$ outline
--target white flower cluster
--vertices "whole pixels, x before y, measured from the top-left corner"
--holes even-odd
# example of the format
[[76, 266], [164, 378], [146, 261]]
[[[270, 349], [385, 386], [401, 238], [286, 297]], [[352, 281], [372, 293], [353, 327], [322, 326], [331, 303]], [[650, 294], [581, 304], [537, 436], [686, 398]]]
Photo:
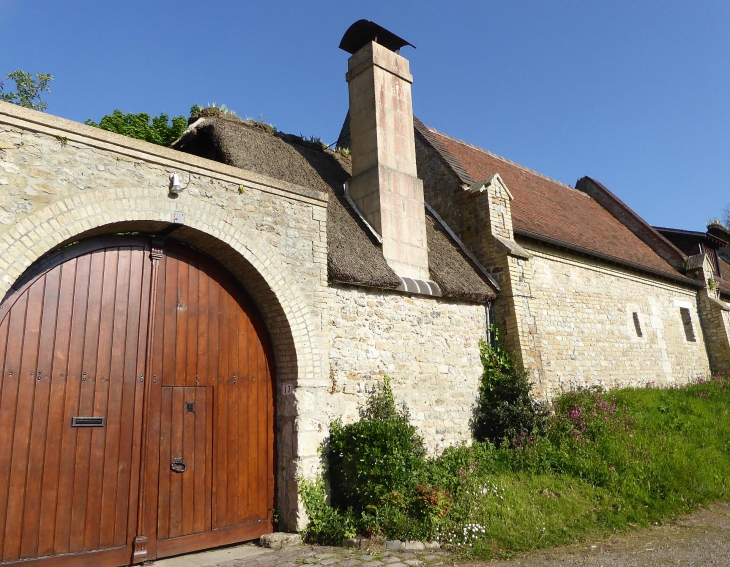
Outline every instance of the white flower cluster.
[[506, 490], [503, 485], [498, 485], [493, 483], [489, 483], [479, 487], [478, 492], [483, 496], [491, 496], [499, 499], [500, 500], [504, 500]]
[[459, 546], [472, 547], [474, 543], [486, 534], [486, 529], [483, 525], [474, 523], [463, 524], [460, 530], [457, 528], [450, 532], [439, 536], [437, 539], [441, 541]]

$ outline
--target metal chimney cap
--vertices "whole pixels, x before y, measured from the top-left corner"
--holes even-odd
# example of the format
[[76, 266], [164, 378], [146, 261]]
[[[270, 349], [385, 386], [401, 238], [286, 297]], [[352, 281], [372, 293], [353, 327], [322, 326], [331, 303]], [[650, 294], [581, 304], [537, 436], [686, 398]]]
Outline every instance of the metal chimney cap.
[[379, 25], [371, 21], [361, 19], [351, 25], [342, 37], [339, 48], [353, 55], [364, 46], [373, 41], [392, 51], [397, 52], [403, 47], [408, 45], [415, 48], [415, 46]]

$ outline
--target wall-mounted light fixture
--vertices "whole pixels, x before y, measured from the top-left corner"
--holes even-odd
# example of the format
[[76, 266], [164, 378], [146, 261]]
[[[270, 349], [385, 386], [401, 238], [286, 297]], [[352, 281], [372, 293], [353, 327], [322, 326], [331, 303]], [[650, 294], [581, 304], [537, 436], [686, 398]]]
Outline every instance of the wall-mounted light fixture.
[[170, 184], [169, 188], [170, 194], [176, 194], [180, 193], [186, 189], [190, 183], [190, 178], [185, 186], [181, 185], [178, 173], [174, 173], [170, 175]]

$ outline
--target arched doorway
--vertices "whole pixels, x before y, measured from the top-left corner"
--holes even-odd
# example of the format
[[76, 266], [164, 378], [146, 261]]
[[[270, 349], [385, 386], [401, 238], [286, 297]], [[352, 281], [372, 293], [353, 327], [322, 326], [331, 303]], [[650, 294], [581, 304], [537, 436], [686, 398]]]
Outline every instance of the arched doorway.
[[273, 359], [265, 329], [259, 315], [232, 275], [215, 261], [189, 247], [172, 240], [153, 242], [145, 236], [97, 237], [63, 249], [40, 262], [6, 297], [0, 309], [0, 558], [3, 565], [36, 559], [56, 564], [116, 566], [254, 538], [271, 531], [274, 487]]

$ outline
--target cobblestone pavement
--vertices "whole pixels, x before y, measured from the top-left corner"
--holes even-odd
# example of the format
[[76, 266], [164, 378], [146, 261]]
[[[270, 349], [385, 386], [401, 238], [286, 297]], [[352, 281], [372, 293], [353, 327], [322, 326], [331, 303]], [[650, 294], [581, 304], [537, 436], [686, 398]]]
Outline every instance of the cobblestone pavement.
[[721, 504], [686, 516], [673, 523], [564, 547], [538, 551], [508, 560], [479, 562], [459, 559], [446, 551], [393, 552], [373, 549], [365, 550], [304, 545], [277, 551], [265, 549], [249, 544], [229, 549], [239, 549], [239, 558], [220, 561], [208, 561], [176, 563], [184, 558], [188, 560], [196, 556], [175, 558], [152, 564], [161, 567], [299, 567], [303, 565], [317, 565], [337, 567], [432, 567], [457, 565], [461, 567], [545, 567], [560, 566], [603, 567], [667, 567], [671, 566], [694, 567], [730, 567], [730, 504]]

